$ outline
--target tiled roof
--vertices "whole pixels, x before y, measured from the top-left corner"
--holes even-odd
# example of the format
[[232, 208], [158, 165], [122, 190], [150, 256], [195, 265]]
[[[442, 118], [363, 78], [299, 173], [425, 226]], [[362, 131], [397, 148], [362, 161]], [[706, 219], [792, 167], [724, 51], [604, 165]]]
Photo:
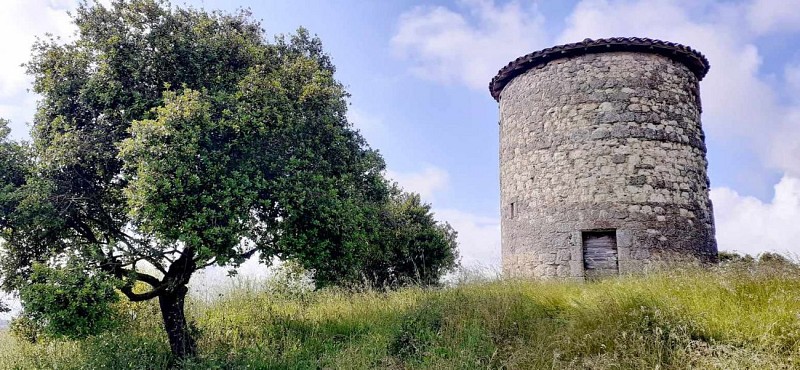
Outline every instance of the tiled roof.
[[537, 51], [518, 58], [499, 70], [498, 74], [490, 82], [489, 89], [492, 96], [499, 101], [501, 91], [512, 79], [530, 69], [547, 63], [553, 60], [585, 54], [610, 52], [629, 51], [636, 52], [653, 53], [665, 56], [684, 64], [701, 80], [707, 73], [709, 69], [709, 62], [703, 54], [689, 47], [676, 43], [647, 38], [627, 37], [610, 38], [593, 40], [588, 38], [580, 42], [556, 46]]

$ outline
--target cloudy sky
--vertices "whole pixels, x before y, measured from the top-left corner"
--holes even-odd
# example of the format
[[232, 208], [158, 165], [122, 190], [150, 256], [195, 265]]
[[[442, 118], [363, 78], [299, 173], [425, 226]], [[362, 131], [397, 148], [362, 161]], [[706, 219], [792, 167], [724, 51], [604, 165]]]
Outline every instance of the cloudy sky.
[[[269, 34], [291, 32], [301, 25], [320, 36], [338, 68], [338, 77], [352, 92], [350, 118], [373, 146], [381, 151], [388, 162], [388, 175], [433, 204], [438, 218], [449, 222], [458, 230], [464, 263], [496, 266], [499, 262], [498, 109], [486, 86], [498, 69], [517, 57], [548, 46], [591, 38], [619, 36], [651, 37], [686, 44], [708, 55], [712, 69], [700, 86], [704, 107], [703, 122], [707, 135], [713, 200], [720, 248], [754, 254], [768, 250], [800, 254], [800, 115], [800, 39], [800, 0], [713, 1], [709, 0], [619, 1], [510, 1], [474, 0], [452, 1], [370, 0], [266, 1], [196, 0], [185, 4], [212, 9], [250, 8]], [[4, 51], [0, 64], [0, 117], [12, 119], [13, 136], [25, 139], [37, 97], [27, 92], [31, 82], [19, 65], [27, 60], [34, 36], [48, 32], [68, 38], [73, 31], [67, 11], [75, 7], [77, 0], [4, 0], [0, 2], [0, 26]]]

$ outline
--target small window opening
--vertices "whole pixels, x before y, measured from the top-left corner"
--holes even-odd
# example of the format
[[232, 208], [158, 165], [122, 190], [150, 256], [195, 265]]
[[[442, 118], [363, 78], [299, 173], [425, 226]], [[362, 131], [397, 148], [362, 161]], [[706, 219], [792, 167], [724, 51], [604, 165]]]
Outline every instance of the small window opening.
[[513, 203], [510, 203], [510, 218], [512, 218], [512, 220], [515, 216], [515, 203], [511, 202]]

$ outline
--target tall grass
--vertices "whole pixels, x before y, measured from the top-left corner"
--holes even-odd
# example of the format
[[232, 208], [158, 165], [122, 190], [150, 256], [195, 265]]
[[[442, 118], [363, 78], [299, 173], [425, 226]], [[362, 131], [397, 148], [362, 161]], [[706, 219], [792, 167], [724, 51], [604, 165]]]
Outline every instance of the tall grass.
[[[513, 281], [474, 282], [438, 290], [409, 288], [394, 292], [348, 292], [333, 290], [297, 293], [278, 292], [266, 286], [244, 286], [213, 302], [195, 301], [187, 308], [196, 326], [200, 357], [181, 366], [188, 369], [216, 369], [265, 368], [288, 369], [322, 368], [331, 369], [461, 369], [484, 368], [530, 369], [687, 369], [779, 369], [800, 368], [800, 272], [793, 266], [780, 263], [745, 263], [707, 270], [698, 269], [665, 271], [642, 277], [629, 276], [592, 283]], [[35, 344], [25, 343], [4, 335], [0, 337], [0, 368], [117, 369], [156, 369], [169, 367], [170, 359], [155, 304], [124, 304], [120, 308], [127, 318], [124, 330], [79, 341], [46, 341]]]

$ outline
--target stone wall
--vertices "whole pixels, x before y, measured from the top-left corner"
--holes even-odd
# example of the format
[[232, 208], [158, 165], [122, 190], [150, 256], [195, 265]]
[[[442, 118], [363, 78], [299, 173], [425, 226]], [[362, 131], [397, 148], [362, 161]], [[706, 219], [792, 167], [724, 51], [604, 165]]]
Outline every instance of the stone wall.
[[662, 55], [638, 52], [609, 52], [588, 54], [553, 60], [524, 72], [505, 85], [500, 95], [500, 162], [503, 271], [509, 276], [565, 277], [583, 278], [584, 273], [581, 235], [583, 231], [615, 229], [620, 273], [637, 272], [654, 260], [679, 256], [715, 262], [717, 254], [707, 172], [704, 138], [700, 122], [698, 79], [685, 65]]

